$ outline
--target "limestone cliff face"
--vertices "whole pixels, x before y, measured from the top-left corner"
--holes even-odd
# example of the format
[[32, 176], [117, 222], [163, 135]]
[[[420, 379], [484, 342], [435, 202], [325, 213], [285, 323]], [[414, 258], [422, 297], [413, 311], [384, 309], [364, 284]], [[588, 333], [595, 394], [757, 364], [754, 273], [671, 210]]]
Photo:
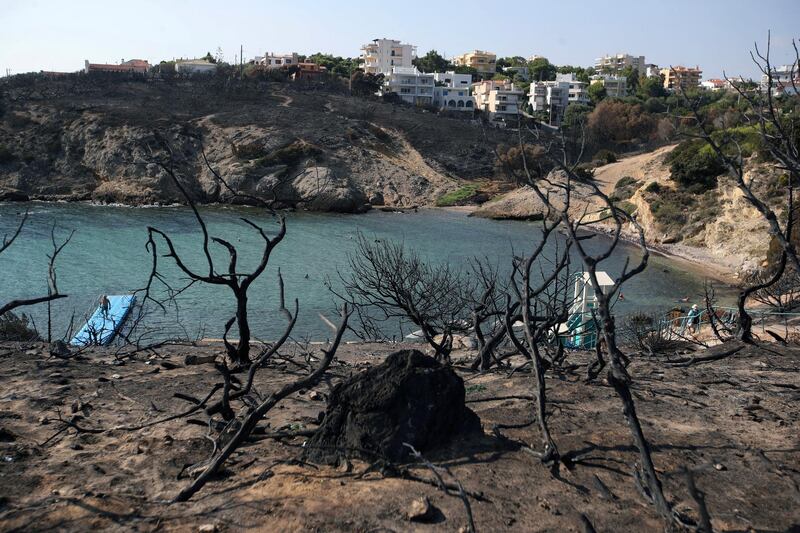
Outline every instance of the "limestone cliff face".
[[[156, 161], [169, 159], [157, 137], [168, 140], [175, 169], [184, 187], [198, 202], [247, 202], [246, 196], [235, 194], [217, 179], [205, 163], [203, 151], [212, 169], [235, 191], [274, 199], [278, 206], [345, 212], [360, 212], [369, 204], [402, 207], [431, 204], [441, 195], [458, 187], [458, 179], [482, 176], [492, 170], [492, 151], [486, 147], [481, 129], [465, 121], [438, 117], [412, 109], [395, 109], [386, 104], [331, 94], [288, 92], [286, 88], [268, 86], [242, 96], [206, 91], [197, 96], [197, 87], [166, 87], [129, 84], [81, 91], [73, 88], [54, 93], [6, 90], [0, 118], [0, 199], [80, 199], [113, 203], [142, 204], [182, 202], [182, 196]], [[442, 136], [442, 128], [452, 133]]]
[[[599, 167], [595, 173], [595, 181], [609, 197], [615, 194], [617, 183], [624, 178], [634, 182], [632, 195], [625, 199], [635, 211], [635, 217], [644, 230], [648, 243], [666, 252], [714, 267], [718, 270], [730, 273], [749, 271], [759, 268], [767, 256], [770, 240], [767, 224], [762, 217], [746, 200], [741, 192], [729, 178], [721, 176], [715, 189], [700, 195], [679, 192], [670, 177], [669, 166], [664, 162], [673, 145], [650, 152], [623, 158], [619, 162]], [[528, 189], [523, 187], [481, 206], [473, 214], [490, 218], [536, 219], [542, 217], [545, 211], [537, 197]], [[769, 164], [749, 161], [746, 179], [754, 183], [760, 198], [772, 197], [773, 208], [781, 212], [781, 196], [773, 186], [779, 179], [779, 173]], [[590, 195], [582, 194], [582, 202], [593, 202]]]

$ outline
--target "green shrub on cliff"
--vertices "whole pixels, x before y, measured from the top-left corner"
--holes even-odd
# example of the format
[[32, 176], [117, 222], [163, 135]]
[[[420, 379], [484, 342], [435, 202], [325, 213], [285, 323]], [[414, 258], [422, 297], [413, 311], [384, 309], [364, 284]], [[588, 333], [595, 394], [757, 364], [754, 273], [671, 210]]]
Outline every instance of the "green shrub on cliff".
[[693, 193], [700, 193], [715, 188], [717, 184], [717, 177], [726, 171], [726, 167], [710, 147], [700, 140], [692, 140], [683, 142], [667, 156], [666, 161], [670, 165], [671, 179], [687, 191]]

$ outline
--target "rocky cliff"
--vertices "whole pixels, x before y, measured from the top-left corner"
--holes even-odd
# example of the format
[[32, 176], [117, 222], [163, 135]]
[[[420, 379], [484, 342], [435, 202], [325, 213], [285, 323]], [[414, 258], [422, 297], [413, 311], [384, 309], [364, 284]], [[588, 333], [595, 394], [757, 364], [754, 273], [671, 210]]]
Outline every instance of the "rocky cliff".
[[491, 131], [487, 140], [481, 127], [467, 120], [439, 117], [421, 110], [361, 99], [330, 91], [303, 91], [278, 83], [225, 86], [192, 82], [112, 82], [80, 78], [70, 81], [40, 80], [26, 84], [0, 86], [0, 199], [82, 199], [113, 203], [144, 204], [180, 202], [181, 196], [158, 163], [169, 159], [161, 139], [165, 139], [182, 184], [198, 202], [247, 202], [246, 197], [232, 194], [213, 174], [218, 173], [237, 192], [275, 199], [279, 206], [357, 213], [369, 205], [406, 206], [431, 204], [441, 195], [458, 187], [461, 180], [489, 176], [493, 171], [492, 146], [504, 133]]

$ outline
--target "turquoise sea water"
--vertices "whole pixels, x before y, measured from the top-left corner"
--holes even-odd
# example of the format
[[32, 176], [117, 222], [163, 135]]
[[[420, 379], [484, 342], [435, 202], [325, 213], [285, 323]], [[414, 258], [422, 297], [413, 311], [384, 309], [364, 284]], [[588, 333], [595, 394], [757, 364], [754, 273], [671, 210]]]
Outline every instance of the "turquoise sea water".
[[[348, 252], [354, 249], [358, 231], [371, 238], [401, 240], [430, 261], [444, 261], [463, 266], [473, 256], [486, 256], [507, 266], [513, 249], [518, 255], [534, 246], [537, 236], [536, 222], [492, 221], [468, 217], [463, 213], [429, 209], [407, 214], [376, 212], [358, 216], [299, 212], [287, 214], [287, 235], [275, 250], [266, 273], [252, 286], [249, 300], [252, 328], [257, 338], [272, 339], [282, 333], [285, 321], [277, 311], [277, 270], [280, 266], [286, 285], [287, 302], [297, 297], [301, 306], [295, 337], [316, 340], [330, 337], [330, 331], [321, 320], [319, 314], [335, 319], [335, 301], [323, 282], [336, 276], [337, 270], [346, 269]], [[62, 237], [75, 230], [73, 239], [58, 260], [58, 288], [70, 297], [53, 303], [54, 336], [61, 337], [74, 311], [77, 319], [91, 313], [100, 294], [122, 294], [145, 286], [151, 259], [145, 248], [148, 226], [154, 226], [171, 235], [184, 261], [202, 270], [201, 234], [189, 209], [181, 207], [159, 208], [134, 208], [72, 204], [0, 204], [0, 235], [11, 233], [18, 223], [20, 214], [28, 209], [31, 215], [17, 242], [0, 256], [0, 301], [46, 294], [47, 258], [51, 248], [49, 231], [55, 222], [57, 235]], [[617, 312], [668, 309], [686, 297], [699, 304], [703, 294], [703, 278], [683, 264], [654, 255], [647, 270], [623, 287], [624, 301], [618, 303]], [[152, 315], [148, 321], [166, 335], [182, 334], [181, 322], [189, 336], [195, 336], [201, 328], [204, 337], [220, 337], [226, 320], [233, 314], [233, 299], [226, 288], [196, 285], [181, 295], [178, 314], [173, 308], [168, 315]], [[256, 264], [262, 250], [259, 234], [239, 220], [243, 215], [263, 225], [268, 233], [277, 233], [277, 222], [261, 209], [235, 207], [208, 207], [201, 209], [212, 234], [227, 239], [238, 247], [242, 272]], [[627, 255], [637, 253], [633, 247], [625, 246], [604, 267], [612, 276], [619, 271]], [[46, 305], [25, 309], [34, 319], [41, 332], [45, 329]], [[164, 257], [162, 270], [178, 286], [182, 274]], [[225, 251], [215, 247], [221, 268], [227, 268]]]

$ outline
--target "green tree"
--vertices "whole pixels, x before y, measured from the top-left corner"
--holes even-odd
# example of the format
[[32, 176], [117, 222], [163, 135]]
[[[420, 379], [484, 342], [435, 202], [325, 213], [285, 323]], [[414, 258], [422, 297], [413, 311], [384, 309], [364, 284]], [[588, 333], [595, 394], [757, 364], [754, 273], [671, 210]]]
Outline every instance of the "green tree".
[[475, 68], [463, 65], [455, 66], [454, 69], [455, 72], [461, 74], [469, 74], [473, 76], [473, 82], [478, 74], [478, 72]]
[[628, 66], [623, 69], [621, 75], [626, 77], [626, 86], [628, 94], [632, 95], [636, 93], [638, 89], [639, 85], [639, 81], [640, 75], [638, 69]]
[[207, 53], [202, 59], [207, 61], [211, 63], [217, 63], [217, 59], [209, 52], [207, 52]]
[[575, 103], [568, 106], [565, 112], [562, 122], [562, 127], [570, 129], [578, 127], [585, 124], [588, 116], [592, 110], [591, 106], [584, 104]]
[[598, 82], [590, 85], [587, 90], [587, 93], [592, 103], [596, 105], [606, 98], [607, 92], [603, 84]]
[[643, 100], [645, 100], [652, 97], [661, 98], [668, 96], [669, 94], [663, 86], [663, 80], [659, 77], [643, 77], [645, 76], [639, 78], [636, 94]]
[[536, 81], [550, 81], [555, 80], [557, 72], [556, 66], [551, 64], [546, 58], [538, 58], [529, 63], [528, 66], [531, 80]]
[[383, 79], [383, 74], [376, 75], [371, 73], [365, 73], [361, 70], [357, 70], [350, 76], [350, 86], [352, 94], [362, 96], [370, 96], [375, 94], [381, 87]]
[[422, 72], [444, 72], [451, 69], [452, 66], [450, 62], [442, 56], [435, 50], [429, 50], [424, 56], [415, 58], [412, 63]]

